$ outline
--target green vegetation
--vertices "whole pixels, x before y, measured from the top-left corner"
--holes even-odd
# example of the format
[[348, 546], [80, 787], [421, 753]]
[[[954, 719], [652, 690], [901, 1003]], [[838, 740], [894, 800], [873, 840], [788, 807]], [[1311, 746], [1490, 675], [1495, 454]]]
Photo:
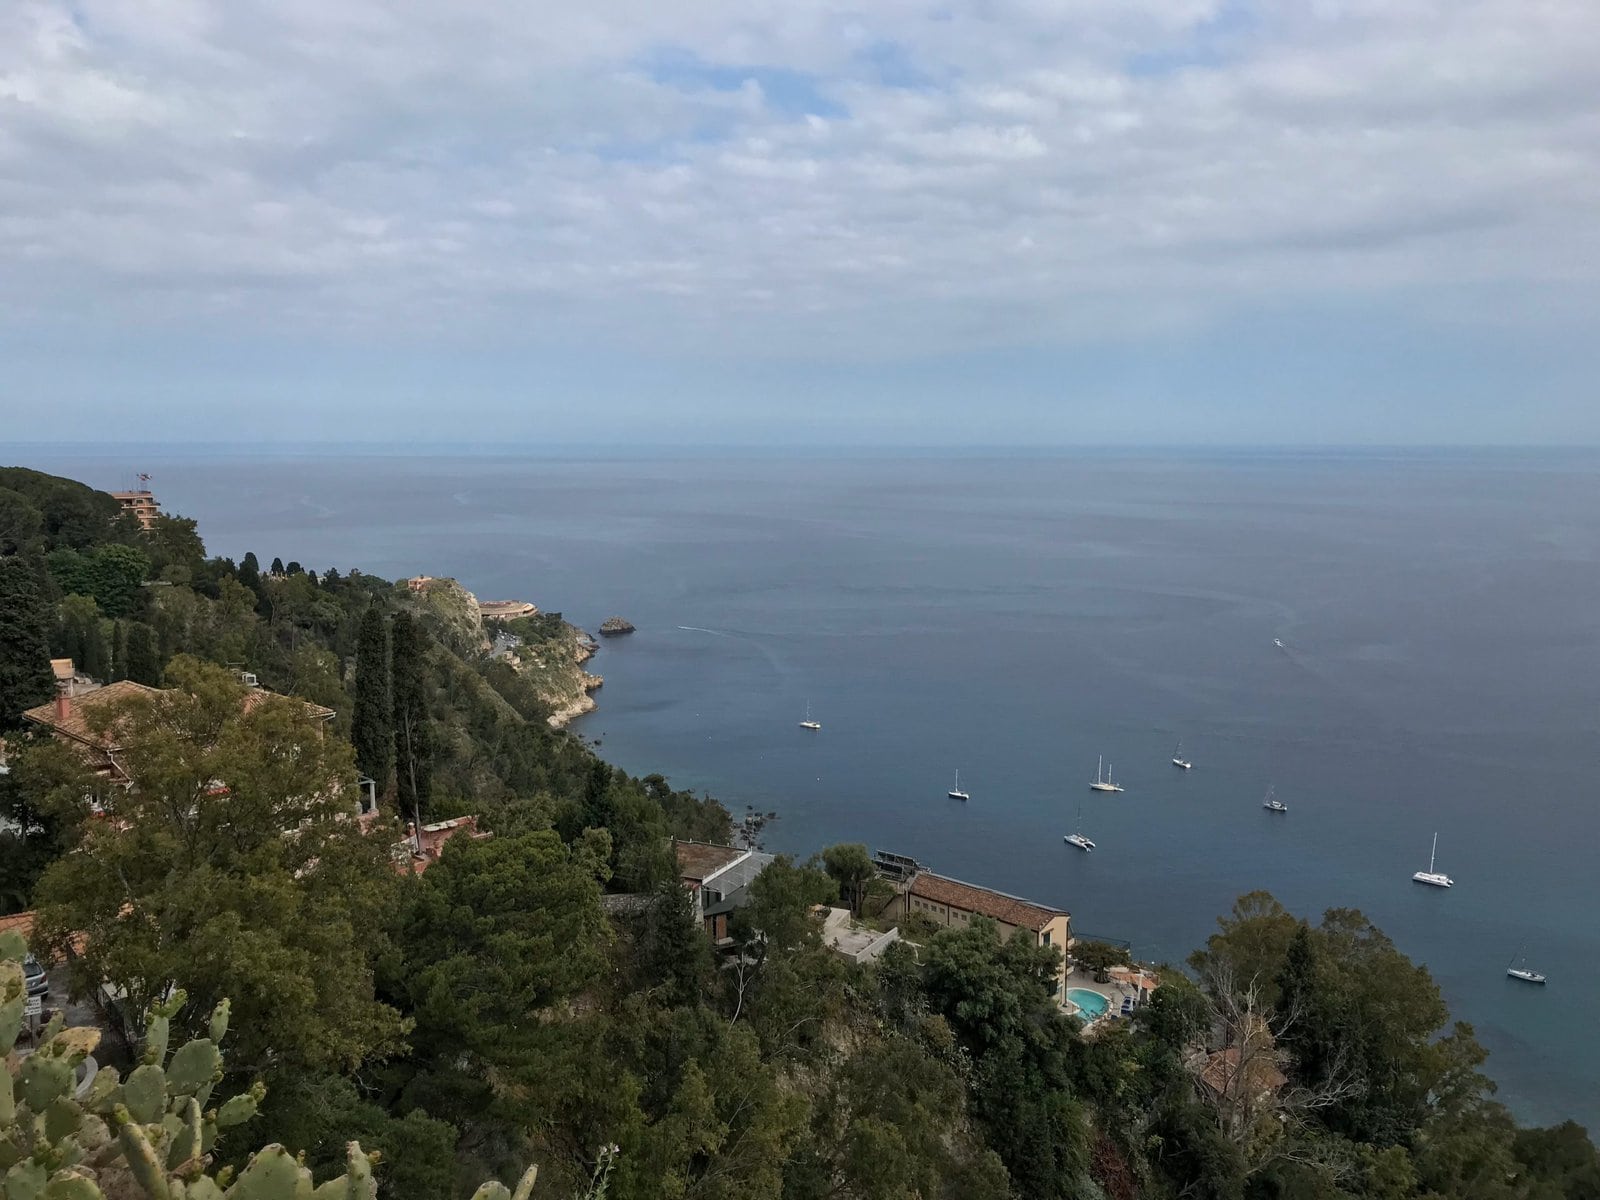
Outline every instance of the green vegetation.
[[[729, 815], [715, 802], [613, 769], [547, 721], [552, 705], [536, 674], [490, 658], [458, 588], [443, 581], [422, 594], [362, 574], [206, 558], [191, 524], [173, 517], [142, 535], [91, 489], [27, 471], [0, 474], [0, 647], [0, 717], [11, 723], [8, 774], [0, 778], [0, 904], [38, 910], [34, 944], [60, 958], [52, 979], [94, 1005], [109, 1036], [94, 1052], [118, 1072], [74, 1102], [64, 1074], [96, 1035], [53, 1027], [35, 1056], [9, 1060], [0, 1091], [0, 1198], [310, 1195], [309, 1177], [347, 1176], [314, 1194], [425, 1200], [509, 1197], [527, 1162], [540, 1162], [542, 1194], [633, 1200], [1298, 1200], [1577, 1200], [1600, 1192], [1600, 1162], [1581, 1128], [1520, 1129], [1494, 1100], [1471, 1029], [1451, 1022], [1435, 984], [1356, 911], [1334, 910], [1308, 924], [1259, 892], [1242, 898], [1184, 972], [1173, 968], [1135, 1020], [1085, 1032], [1051, 1000], [1058, 949], [999, 939], [993, 926], [917, 931], [920, 949], [897, 943], [871, 968], [849, 963], [822, 944], [814, 904], [877, 908], [865, 847], [840, 844], [803, 863], [781, 857], [753, 881], [718, 952], [677, 875], [670, 838], [727, 841]], [[51, 643], [104, 654], [105, 673], [169, 688], [99, 713], [136, 788], [114, 787], [64, 746], [14, 731], [20, 710], [48, 698]], [[473, 814], [486, 838], [459, 831], [421, 875], [397, 870], [392, 852], [416, 808], [429, 820]], [[572, 629], [550, 615], [514, 623], [523, 659], [569, 652]], [[376, 827], [352, 819], [358, 769], [382, 784]], [[0, 1034], [20, 1018], [20, 973], [0, 966]], [[1127, 959], [1118, 948], [1084, 942], [1076, 956], [1097, 970]], [[242, 665], [286, 698], [251, 696], [232, 669]], [[253, 1156], [229, 1125], [252, 1110], [251, 1144], [273, 1143]], [[333, 722], [310, 720], [301, 700], [335, 709]]]

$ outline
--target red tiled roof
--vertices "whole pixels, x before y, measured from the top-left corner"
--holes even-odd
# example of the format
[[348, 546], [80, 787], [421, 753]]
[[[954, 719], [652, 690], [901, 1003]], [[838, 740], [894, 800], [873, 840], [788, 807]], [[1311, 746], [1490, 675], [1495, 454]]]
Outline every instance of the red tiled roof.
[[0, 917], [0, 933], [15, 930], [26, 940], [31, 938], [35, 920], [35, 912], [31, 910], [23, 912]]
[[94, 732], [89, 721], [91, 714], [132, 697], [160, 695], [160, 691], [132, 681], [119, 681], [80, 696], [69, 698], [65, 717], [58, 714], [55, 701], [24, 711], [22, 718], [99, 749], [115, 749], [118, 744], [114, 737]]
[[1067, 915], [1066, 911], [922, 871], [913, 879], [910, 889], [911, 894], [922, 899], [991, 918], [1007, 924], [1036, 931], [1041, 929], [1057, 916]]
[[698, 883], [708, 876], [738, 860], [747, 852], [737, 848], [697, 842], [675, 842], [674, 846], [680, 877], [685, 880]]
[[[23, 718], [97, 749], [118, 749], [119, 745], [113, 730], [109, 735], [95, 732], [90, 725], [93, 713], [136, 697], [156, 697], [169, 692], [126, 680], [112, 683], [83, 695], [69, 698], [65, 718], [58, 714], [55, 701], [24, 711]], [[308, 717], [317, 720], [327, 720], [335, 715], [332, 709], [289, 696], [292, 702], [300, 704]], [[252, 689], [246, 693], [243, 702], [244, 711], [248, 713], [269, 697], [278, 695], [262, 689]]]

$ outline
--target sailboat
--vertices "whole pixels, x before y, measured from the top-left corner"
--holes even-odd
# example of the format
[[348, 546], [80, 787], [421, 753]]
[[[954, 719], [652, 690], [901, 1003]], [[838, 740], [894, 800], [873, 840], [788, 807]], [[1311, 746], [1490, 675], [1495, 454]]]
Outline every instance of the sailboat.
[[1412, 877], [1413, 881], [1439, 887], [1448, 888], [1453, 887], [1453, 881], [1447, 874], [1434, 871], [1437, 845], [1437, 831], [1433, 838], [1433, 845], [1430, 854], [1430, 862], [1427, 870], [1415, 872]]
[[[1095, 843], [1079, 832], [1075, 832], [1064, 837], [1064, 841], [1086, 852], [1091, 851], [1095, 848]], [[1081, 820], [1082, 806], [1080, 801], [1078, 812], [1077, 828], [1081, 830]]]
[[1522, 954], [1523, 947], [1519, 947], [1518, 952], [1508, 964], [1506, 971], [1508, 976], [1530, 983], [1540, 985], [1546, 984], [1546, 975], [1526, 968], [1525, 963], [1525, 958]]
[[947, 794], [949, 798], [965, 801], [970, 799], [969, 794], [960, 789], [959, 778], [959, 770], [957, 769], [955, 776], [955, 786]]
[[1182, 744], [1180, 739], [1177, 744], [1171, 760], [1173, 766], [1185, 770], [1189, 770], [1192, 766], [1192, 762], [1186, 759], [1182, 755]]
[[807, 701], [805, 714], [805, 718], [798, 724], [801, 728], [812, 731], [817, 731], [821, 729], [821, 724], [812, 718], [809, 701]]
[[1123, 788], [1112, 781], [1110, 770], [1104, 764], [1103, 756], [1101, 756], [1097, 768], [1096, 780], [1089, 785], [1092, 790], [1107, 792], [1123, 792]]
[[1286, 813], [1288, 809], [1275, 795], [1273, 787], [1270, 783], [1262, 807], [1274, 813]]

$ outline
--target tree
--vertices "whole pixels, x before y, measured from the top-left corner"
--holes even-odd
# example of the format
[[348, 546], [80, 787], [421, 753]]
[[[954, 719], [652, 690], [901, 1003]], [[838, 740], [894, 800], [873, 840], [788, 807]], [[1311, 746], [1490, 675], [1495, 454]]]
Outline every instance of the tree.
[[13, 555], [0, 559], [0, 730], [15, 726], [22, 711], [50, 700], [53, 690], [48, 637], [51, 620], [37, 559]]
[[355, 752], [357, 769], [374, 780], [380, 793], [387, 793], [390, 779], [390, 764], [394, 750], [393, 718], [394, 710], [390, 693], [390, 656], [387, 626], [379, 604], [370, 602], [361, 619], [355, 657], [353, 710], [351, 739]]
[[119, 620], [112, 623], [111, 650], [111, 668], [110, 677], [114, 680], [123, 680], [127, 678], [128, 637], [127, 622]]
[[152, 687], [160, 686], [162, 672], [154, 628], [143, 622], [129, 622], [127, 632], [126, 679]]
[[39, 509], [23, 494], [9, 488], [0, 487], [0, 556], [8, 556], [38, 550], [42, 543], [43, 516]]
[[75, 593], [93, 597], [103, 614], [114, 618], [129, 615], [136, 608], [140, 598], [141, 585], [148, 575], [151, 561], [144, 552], [132, 546], [112, 543], [99, 545], [82, 552], [69, 548], [59, 548], [51, 552], [48, 558], [50, 572], [64, 593]]
[[872, 861], [865, 845], [854, 843], [842, 843], [825, 848], [821, 856], [826, 873], [837, 882], [841, 896], [849, 905], [852, 913], [860, 914], [866, 886], [875, 873]]
[[398, 882], [381, 839], [365, 837], [349, 816], [352, 774], [348, 746], [324, 735], [297, 700], [258, 694], [247, 707], [246, 690], [226, 669], [181, 656], [168, 667], [170, 689], [96, 710], [91, 723], [101, 732], [116, 729], [119, 762], [135, 785], [106, 794], [104, 819], [85, 823], [79, 849], [52, 864], [40, 883], [37, 940], [65, 961], [76, 992], [94, 997], [106, 1021], [132, 1046], [143, 1034], [146, 1009], [177, 986], [190, 998], [174, 1016], [179, 1026], [199, 1033], [212, 1006], [229, 995], [246, 1022], [234, 1051], [244, 1070], [350, 1067], [398, 1045], [406, 1027], [396, 1012], [374, 1000], [371, 962], [388, 945], [384, 931]]
[[1085, 940], [1074, 942], [1072, 949], [1073, 962], [1098, 975], [1103, 973], [1113, 966], [1131, 966], [1131, 957], [1127, 949], [1102, 941]]
[[153, 572], [156, 577], [178, 584], [189, 584], [200, 575], [205, 559], [205, 547], [198, 533], [196, 520], [164, 514], [158, 514], [145, 536], [145, 543], [151, 555]]
[[393, 708], [394, 757], [399, 808], [407, 817], [415, 817], [426, 810], [431, 792], [431, 775], [433, 744], [427, 692], [427, 636], [415, 618], [403, 610], [394, 617], [391, 632], [391, 685]]
[[269, 574], [274, 577], [282, 577], [285, 573], [285, 569], [281, 557], [274, 557], [271, 565], [269, 569]]

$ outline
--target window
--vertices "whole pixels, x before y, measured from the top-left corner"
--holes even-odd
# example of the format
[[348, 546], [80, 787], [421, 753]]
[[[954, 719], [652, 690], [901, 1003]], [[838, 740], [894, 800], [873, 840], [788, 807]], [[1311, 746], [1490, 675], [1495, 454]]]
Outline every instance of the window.
[[1052, 935], [1048, 929], [1042, 932], [1041, 940], [1041, 944], [1047, 946], [1051, 944]]

